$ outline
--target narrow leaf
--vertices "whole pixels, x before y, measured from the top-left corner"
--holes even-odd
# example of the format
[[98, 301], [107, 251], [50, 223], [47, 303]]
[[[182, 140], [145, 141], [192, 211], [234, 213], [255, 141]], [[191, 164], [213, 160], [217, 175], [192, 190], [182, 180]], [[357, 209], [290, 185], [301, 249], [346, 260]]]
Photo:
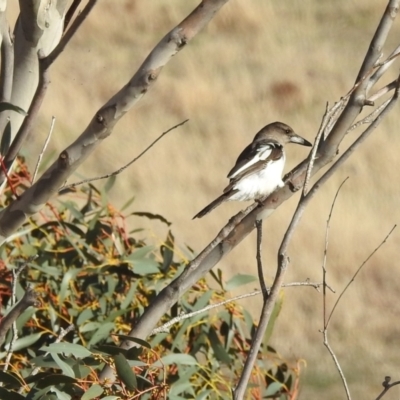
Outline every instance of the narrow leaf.
[[65, 375], [69, 377], [74, 378], [75, 376], [73, 369], [56, 354], [51, 354], [51, 355], [54, 360], [61, 369]]
[[170, 354], [161, 358], [161, 362], [159, 361], [158, 361], [151, 366], [157, 367], [161, 367], [163, 365], [170, 365], [174, 364], [181, 365], [198, 365], [198, 363], [196, 359], [192, 356], [188, 354]]
[[0, 154], [4, 156], [7, 153], [11, 143], [11, 125], [10, 121], [8, 121], [2, 135], [0, 146]]
[[164, 223], [168, 226], [170, 226], [172, 223], [167, 220], [162, 216], [158, 214], [155, 214], [147, 212], [135, 212], [130, 215], [133, 215], [141, 217], [145, 217], [152, 220], [158, 220]]
[[133, 337], [126, 335], [118, 334], [113, 335], [116, 336], [124, 340], [136, 343], [137, 344], [146, 348], [151, 349], [151, 345], [146, 341], [142, 339]]
[[14, 111], [25, 116], [28, 115], [27, 112], [26, 112], [21, 108], [8, 102], [0, 102], [0, 112], [2, 112], [8, 110]]
[[137, 381], [136, 376], [133, 371], [125, 357], [121, 354], [119, 354], [114, 356], [114, 360], [118, 377], [119, 377], [129, 390], [133, 390], [136, 389], [137, 385]]
[[237, 274], [227, 282], [226, 281], [225, 290], [228, 291], [232, 290], [240, 286], [247, 284], [256, 280], [258, 279], [253, 275], [241, 274]]
[[85, 392], [81, 398], [81, 400], [90, 400], [101, 395], [102, 394], [104, 390], [100, 385], [96, 384], [94, 384]]
[[84, 347], [80, 345], [76, 344], [66, 343], [53, 343], [48, 346], [43, 346], [40, 350], [46, 351], [52, 354], [55, 353], [62, 353], [67, 356], [71, 354], [78, 358], [83, 358], [88, 357], [92, 355], [92, 353]]

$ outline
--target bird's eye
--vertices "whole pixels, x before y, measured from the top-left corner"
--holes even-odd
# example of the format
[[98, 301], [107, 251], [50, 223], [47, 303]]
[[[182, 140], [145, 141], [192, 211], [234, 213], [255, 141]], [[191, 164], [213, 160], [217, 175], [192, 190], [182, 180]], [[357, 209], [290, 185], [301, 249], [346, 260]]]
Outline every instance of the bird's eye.
[[290, 129], [286, 129], [285, 132], [286, 134], [290, 134], [291, 132], [291, 130]]

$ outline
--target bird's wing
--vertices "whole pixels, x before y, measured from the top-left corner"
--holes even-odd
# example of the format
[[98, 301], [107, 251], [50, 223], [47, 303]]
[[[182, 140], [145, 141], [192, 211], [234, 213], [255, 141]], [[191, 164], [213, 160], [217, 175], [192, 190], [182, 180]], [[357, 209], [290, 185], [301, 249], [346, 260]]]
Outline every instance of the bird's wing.
[[[244, 154], [248, 148], [245, 149], [239, 157], [235, 167], [231, 171], [228, 176], [230, 179], [229, 185], [224, 189], [223, 193], [227, 193], [232, 190], [237, 182], [250, 175], [256, 173], [266, 167], [267, 164], [280, 159], [284, 155], [282, 146], [274, 143], [260, 147], [255, 151], [251, 149], [247, 154]], [[247, 157], [249, 154], [253, 154], [252, 158]]]
[[238, 158], [235, 165], [229, 173], [227, 177], [232, 180], [233, 179], [238, 180], [245, 176], [258, 170], [269, 162], [279, 160], [283, 155], [283, 147], [278, 143], [274, 141], [268, 141], [264, 142], [254, 142], [245, 148]]

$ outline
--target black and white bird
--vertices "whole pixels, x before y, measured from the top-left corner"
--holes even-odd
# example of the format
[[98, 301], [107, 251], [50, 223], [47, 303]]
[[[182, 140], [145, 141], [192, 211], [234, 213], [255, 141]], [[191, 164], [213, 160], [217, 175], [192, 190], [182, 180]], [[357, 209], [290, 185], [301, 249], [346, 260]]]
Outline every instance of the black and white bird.
[[193, 219], [202, 217], [211, 211], [225, 201], [237, 201], [260, 200], [265, 198], [278, 188], [284, 186], [282, 179], [282, 175], [285, 162], [285, 155], [284, 146], [289, 143], [295, 143], [306, 146], [312, 146], [312, 144], [294, 132], [292, 128], [281, 122], [275, 122], [267, 125], [258, 132], [254, 138], [251, 144], [246, 147], [239, 156], [234, 166], [227, 176], [230, 180], [229, 185], [224, 189], [223, 194], [194, 216]]

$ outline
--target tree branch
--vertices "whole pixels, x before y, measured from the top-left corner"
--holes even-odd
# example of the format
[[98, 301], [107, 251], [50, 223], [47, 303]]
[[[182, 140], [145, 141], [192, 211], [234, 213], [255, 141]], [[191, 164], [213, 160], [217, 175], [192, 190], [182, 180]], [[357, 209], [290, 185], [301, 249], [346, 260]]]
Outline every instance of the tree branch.
[[0, 243], [4, 242], [27, 218], [39, 211], [52, 196], [56, 194], [65, 181], [88, 157], [101, 142], [113, 132], [113, 128], [129, 109], [136, 104], [155, 82], [165, 64], [205, 27], [215, 14], [228, 0], [203, 0], [201, 4], [185, 19], [163, 38], [152, 51], [129, 82], [104, 105], [95, 115], [84, 132], [67, 148], [60, 154], [58, 159], [51, 165], [39, 180], [23, 193], [19, 199], [0, 212]]

